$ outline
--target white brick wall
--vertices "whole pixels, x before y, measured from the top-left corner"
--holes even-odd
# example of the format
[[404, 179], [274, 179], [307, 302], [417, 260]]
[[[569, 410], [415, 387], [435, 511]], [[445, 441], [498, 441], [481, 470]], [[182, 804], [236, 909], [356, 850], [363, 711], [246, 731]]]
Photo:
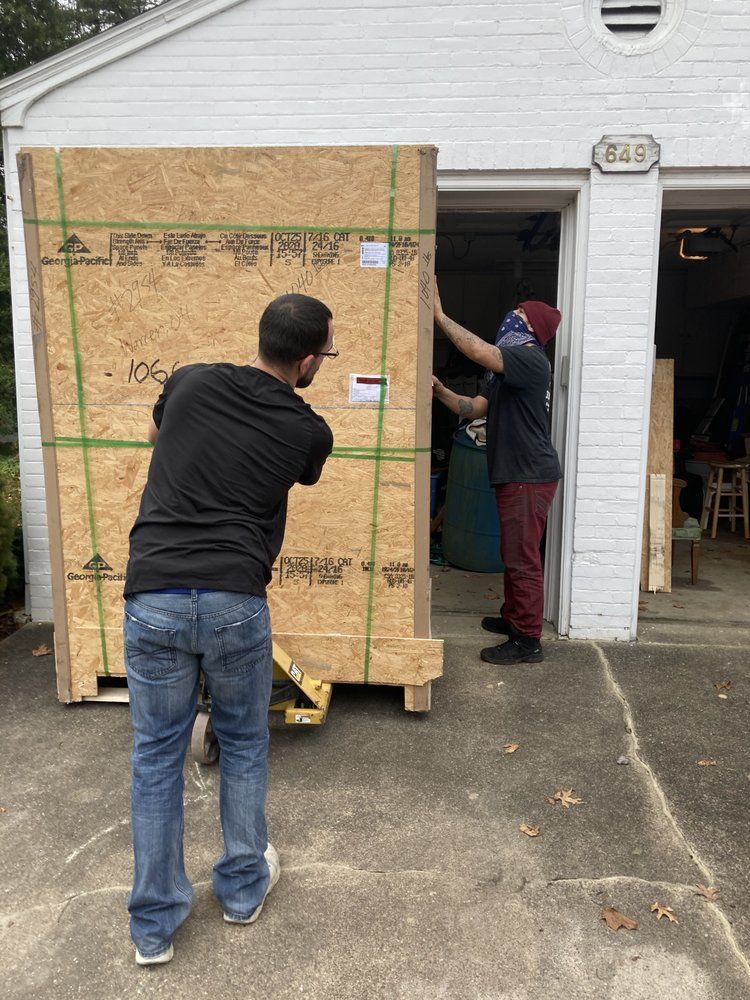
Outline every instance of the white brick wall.
[[[36, 619], [52, 616], [38, 425], [36, 421], [21, 222], [14, 158], [20, 145], [222, 145], [436, 143], [440, 170], [589, 170], [592, 144], [606, 132], [651, 132], [662, 145], [662, 167], [734, 167], [750, 165], [750, 87], [746, 70], [750, 53], [750, 13], [744, 0], [685, 0], [686, 20], [678, 58], [670, 44], [646, 57], [601, 59], [576, 26], [584, 0], [536, 0], [494, 3], [406, 0], [400, 4], [360, 0], [250, 0], [48, 94], [29, 108], [24, 127], [5, 130], [21, 421], [20, 432], [31, 610]], [[627, 637], [631, 634], [635, 608], [647, 377], [650, 370], [653, 268], [659, 197], [658, 173], [633, 177], [592, 174], [586, 290], [571, 623], [573, 636]]]

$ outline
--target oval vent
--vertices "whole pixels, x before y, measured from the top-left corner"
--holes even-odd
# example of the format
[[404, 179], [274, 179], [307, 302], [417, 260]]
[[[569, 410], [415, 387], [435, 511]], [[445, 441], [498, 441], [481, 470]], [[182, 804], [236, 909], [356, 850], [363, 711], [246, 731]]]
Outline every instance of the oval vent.
[[627, 0], [602, 0], [601, 11], [602, 20], [606, 28], [618, 37], [625, 40], [642, 38], [649, 34], [657, 25], [661, 18], [663, 10], [663, 3], [658, 0], [640, 0], [640, 2], [627, 2]]

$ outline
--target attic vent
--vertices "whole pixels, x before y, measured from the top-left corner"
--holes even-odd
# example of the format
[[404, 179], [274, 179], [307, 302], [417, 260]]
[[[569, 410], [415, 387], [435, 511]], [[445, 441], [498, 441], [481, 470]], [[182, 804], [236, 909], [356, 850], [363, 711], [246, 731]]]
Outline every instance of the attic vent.
[[619, 38], [625, 41], [640, 39], [652, 32], [661, 19], [663, 10], [663, 3], [658, 0], [642, 0], [631, 2], [627, 0], [601, 0], [601, 16], [605, 27]]

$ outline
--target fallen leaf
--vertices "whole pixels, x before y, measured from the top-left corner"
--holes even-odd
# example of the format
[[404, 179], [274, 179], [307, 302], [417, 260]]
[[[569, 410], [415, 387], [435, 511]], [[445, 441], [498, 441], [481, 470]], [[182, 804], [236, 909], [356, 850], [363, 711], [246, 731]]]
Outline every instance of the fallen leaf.
[[540, 827], [528, 825], [524, 823], [519, 826], [520, 831], [529, 837], [533, 838], [540, 835]]
[[483, 596], [487, 600], [492, 600], [490, 601], [500, 600], [501, 595], [500, 595], [490, 590]]
[[32, 650], [32, 655], [36, 657], [50, 655], [53, 651], [46, 645], [44, 644]]
[[696, 761], [698, 766], [716, 766], [718, 762], [714, 759], [701, 759]]
[[658, 902], [654, 902], [650, 908], [656, 915], [656, 919], [659, 920], [666, 915], [670, 923], [680, 923], [674, 915], [674, 911], [668, 907], [662, 907]]
[[726, 681], [716, 682], [713, 685], [714, 688], [718, 690], [726, 689], [730, 689], [732, 685], [731, 679]]
[[552, 798], [552, 803], [559, 801], [566, 809], [573, 805], [582, 804], [583, 800], [573, 796], [574, 789], [572, 789], [555, 792]]
[[719, 894], [720, 890], [714, 887], [708, 887], [702, 884], [696, 884], [697, 894], [712, 902], [716, 901]]
[[673, 607], [676, 608], [683, 608], [685, 607], [684, 604], [680, 603], [673, 603]]
[[506, 743], [503, 748], [506, 754], [511, 754], [515, 752], [519, 748], [520, 744], [514, 743]]
[[616, 908], [608, 907], [602, 910], [601, 917], [612, 931], [617, 931], [622, 928], [629, 930], [634, 930], [638, 926], [637, 922], [625, 916], [615, 909]]

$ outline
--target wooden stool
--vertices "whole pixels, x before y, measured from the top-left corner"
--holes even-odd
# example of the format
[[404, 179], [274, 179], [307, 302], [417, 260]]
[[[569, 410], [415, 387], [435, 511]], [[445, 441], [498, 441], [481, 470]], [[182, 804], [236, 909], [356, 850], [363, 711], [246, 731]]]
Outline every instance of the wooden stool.
[[[719, 517], [730, 517], [732, 531], [734, 531], [736, 520], [742, 516], [744, 524], [744, 538], [750, 540], [750, 511], [748, 503], [748, 459], [734, 462], [721, 462], [711, 463], [702, 513], [701, 527], [704, 531], [707, 527], [709, 516], [712, 516], [711, 538], [716, 538]], [[723, 497], [729, 499], [729, 508], [725, 510], [720, 509]], [[724, 476], [725, 471], [729, 476], [725, 485]], [[737, 509], [737, 498], [740, 498], [740, 510]]]

